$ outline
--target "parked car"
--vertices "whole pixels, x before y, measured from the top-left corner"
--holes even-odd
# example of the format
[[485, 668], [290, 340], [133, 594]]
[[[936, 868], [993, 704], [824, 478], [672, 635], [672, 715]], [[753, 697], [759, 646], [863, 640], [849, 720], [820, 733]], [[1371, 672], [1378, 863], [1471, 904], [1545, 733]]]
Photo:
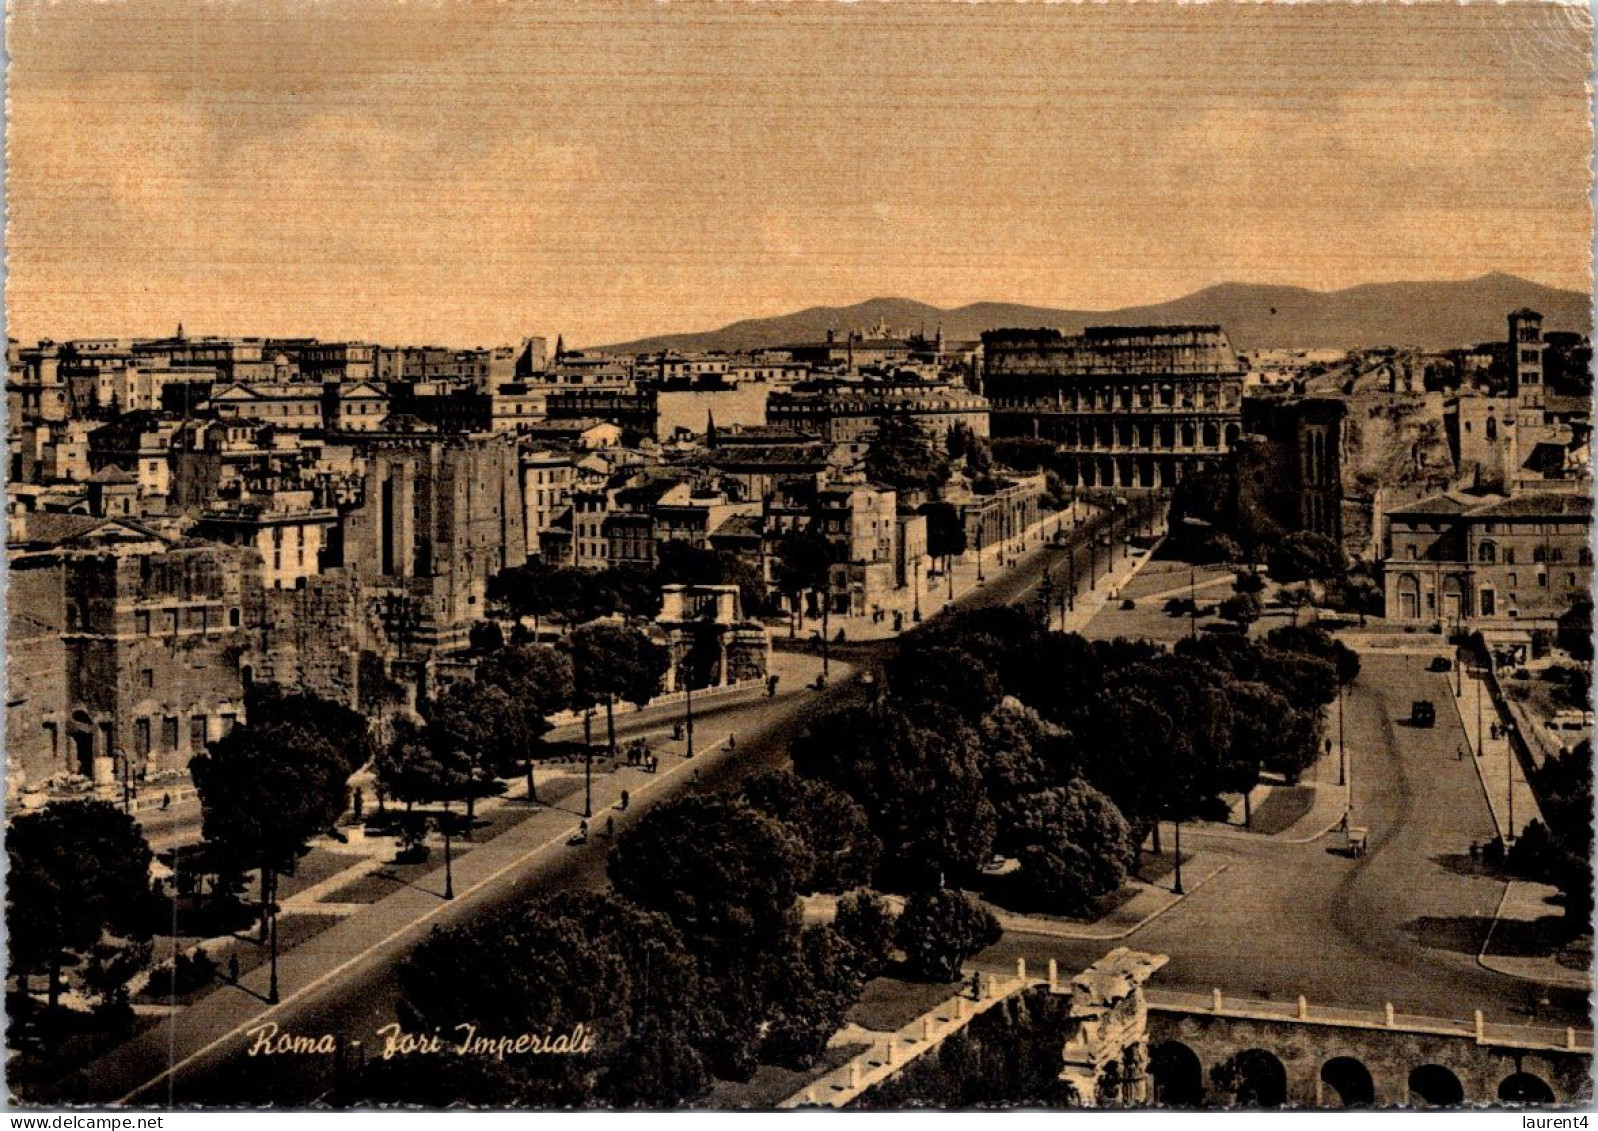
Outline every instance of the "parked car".
[[1427, 728], [1435, 726], [1435, 708], [1432, 702], [1428, 700], [1417, 700], [1412, 703], [1411, 715], [1410, 720], [1413, 726]]
[[1452, 670], [1452, 663], [1448, 658], [1439, 656], [1432, 659], [1428, 666], [1428, 671], [1435, 672], [1448, 672]]

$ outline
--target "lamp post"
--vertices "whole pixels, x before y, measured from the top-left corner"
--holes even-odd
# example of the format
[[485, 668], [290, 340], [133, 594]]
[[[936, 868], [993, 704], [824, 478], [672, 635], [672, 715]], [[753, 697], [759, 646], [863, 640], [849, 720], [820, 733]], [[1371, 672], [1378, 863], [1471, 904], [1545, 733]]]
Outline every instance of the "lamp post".
[[135, 794], [132, 783], [132, 773], [131, 760], [125, 749], [118, 747], [113, 750], [113, 758], [115, 762], [119, 763], [123, 794], [123, 804], [124, 812], [131, 814], [132, 810], [132, 801]]
[[444, 838], [446, 882], [443, 898], [447, 900], [453, 900], [454, 896], [452, 865], [452, 834], [453, 814], [446, 811], [445, 818], [439, 825]]
[[1075, 562], [1076, 548], [1072, 547], [1068, 555], [1068, 581], [1067, 602], [1069, 611], [1074, 613], [1074, 601], [1077, 589]]
[[1339, 785], [1346, 785], [1346, 768], [1344, 734], [1344, 708], [1343, 704], [1344, 690], [1341, 681], [1338, 686], [1338, 736], [1339, 758]]
[[979, 584], [985, 581], [983, 562], [983, 558], [985, 539], [985, 524], [979, 522], [978, 529], [977, 563], [978, 567], [977, 580]]
[[1196, 576], [1195, 571], [1190, 565], [1190, 638], [1196, 638], [1196, 621], [1197, 617], [1196, 594]]
[[920, 567], [919, 560], [913, 562], [911, 571], [913, 587], [913, 606], [912, 619], [914, 623], [921, 623], [922, 615], [919, 602], [919, 587]]
[[1180, 896], [1185, 894], [1182, 880], [1181, 863], [1181, 853], [1180, 832], [1181, 824], [1179, 816], [1173, 819], [1174, 831], [1174, 877], [1173, 894]]
[[268, 1004], [278, 1004], [280, 999], [278, 969], [278, 913], [274, 880], [273, 902], [270, 907], [270, 939]]
[[689, 671], [684, 674], [685, 700], [685, 737], [686, 741], [685, 758], [690, 759], [694, 756], [693, 740], [694, 726], [692, 708], [692, 686], [691, 665], [692, 645], [690, 641], [689, 646]]

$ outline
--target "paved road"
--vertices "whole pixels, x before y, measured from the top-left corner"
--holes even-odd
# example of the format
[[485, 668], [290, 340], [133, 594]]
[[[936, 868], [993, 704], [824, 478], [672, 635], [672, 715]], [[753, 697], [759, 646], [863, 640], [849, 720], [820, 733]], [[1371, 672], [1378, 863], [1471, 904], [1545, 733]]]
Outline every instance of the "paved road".
[[[396, 1017], [392, 969], [421, 935], [412, 929], [371, 948], [317, 991], [289, 1000], [270, 1012], [241, 995], [226, 1023], [206, 1036], [234, 1033], [213, 1048], [191, 1031], [178, 1054], [152, 1063], [157, 1041], [147, 1041], [143, 1056], [127, 1055], [114, 1068], [104, 1060], [76, 1084], [107, 1100], [133, 1093], [135, 1102], [158, 1104], [209, 1103], [304, 1104], [329, 1091], [335, 1068], [329, 1056], [248, 1057], [243, 1028], [271, 1019], [284, 1031], [302, 1034], [340, 1033], [352, 1039], [370, 1035]], [[740, 736], [734, 755], [722, 751], [697, 761], [705, 780], [724, 785], [787, 761], [789, 741], [815, 712], [861, 697], [865, 693], [857, 676], [841, 678], [835, 668], [835, 682], [823, 692], [796, 694], [790, 685], [775, 703], [757, 700], [696, 710], [696, 733], [707, 748], [732, 729]], [[604, 886], [604, 841], [598, 837], [585, 849], [548, 852], [486, 885], [472, 896], [443, 908], [429, 907], [430, 924], [440, 926], [460, 922], [525, 897], [531, 892]], [[1002, 604], [1031, 589], [1058, 551], [1049, 546], [1024, 553], [1019, 564], [960, 597], [953, 607], [963, 609]], [[834, 659], [859, 671], [870, 669], [892, 646], [891, 641], [849, 644], [833, 650]], [[669, 710], [618, 719], [618, 736], [659, 729], [676, 714]], [[674, 783], [661, 782], [650, 801], [657, 801], [688, 785], [685, 775]], [[810, 641], [778, 642], [795, 651], [811, 651]], [[155, 1073], [176, 1060], [183, 1067], [153, 1080]], [[631, 810], [634, 816], [648, 807], [642, 801]], [[285, 994], [293, 994], [295, 983], [285, 982]]]
[[[1392, 1000], [1401, 1012], [1458, 1016], [1479, 1007], [1498, 1020], [1523, 1020], [1524, 986], [1475, 966], [1471, 939], [1496, 905], [1497, 883], [1463, 873], [1465, 847], [1491, 830], [1472, 767], [1453, 760], [1459, 722], [1448, 709], [1443, 681], [1400, 657], [1371, 657], [1347, 705], [1348, 744], [1355, 752], [1355, 821], [1372, 827], [1371, 855], [1357, 862], [1328, 852], [1329, 840], [1300, 846], [1216, 841], [1204, 847], [1229, 859], [1230, 868], [1198, 893], [1125, 942], [1174, 955], [1159, 984], [1203, 992], [1216, 985], [1240, 996], [1290, 998], [1302, 992], [1315, 1002], [1372, 1008]], [[248, 1058], [241, 1039], [225, 1043], [137, 1097], [144, 1103], [305, 1104], [326, 1093], [334, 1083], [331, 1057]], [[706, 779], [724, 784], [786, 761], [789, 741], [812, 712], [863, 695], [857, 679], [842, 679], [823, 692], [695, 712], [707, 747], [730, 728], [740, 735], [735, 757], [715, 755], [697, 763]], [[374, 949], [319, 992], [282, 1006], [270, 1016], [288, 1032], [366, 1037], [394, 1018], [393, 967], [420, 935], [413, 932]], [[600, 887], [604, 884], [602, 837], [587, 848], [549, 853], [434, 916], [437, 925], [459, 922], [539, 891]], [[1016, 955], [1037, 964], [1056, 956], [1064, 969], [1079, 969], [1105, 952], [1105, 944], [1013, 936], [983, 955], [986, 966], [1012, 969]], [[1024, 555], [1019, 565], [961, 598], [956, 607], [973, 608], [1026, 599], [1059, 552], [1047, 546]], [[1439, 703], [1436, 731], [1418, 731], [1394, 723], [1424, 691]], [[1555, 994], [1545, 1022], [1587, 1024], [1586, 1002], [1575, 994]], [[833, 656], [867, 668], [892, 645], [882, 642], [837, 648]], [[128, 1077], [98, 1081], [103, 1094], [116, 1099], [137, 1081]], [[617, 720], [622, 735], [659, 727], [660, 719]], [[688, 785], [685, 777], [652, 800]]]
[[[1370, 854], [1357, 861], [1336, 853], [1337, 834], [1301, 846], [1215, 839], [1194, 842], [1227, 860], [1230, 868], [1168, 913], [1123, 941], [1125, 945], [1173, 956], [1156, 981], [1163, 988], [1206, 992], [1214, 986], [1240, 996], [1290, 1000], [1302, 993], [1313, 1002], [1373, 1008], [1392, 1001], [1401, 1013], [1467, 1018], [1478, 1007], [1492, 1020], [1526, 1022], [1527, 984], [1481, 969], [1474, 961], [1503, 888], [1498, 881], [1472, 873], [1468, 844], [1489, 838], [1493, 828], [1474, 769], [1455, 757], [1462, 736], [1447, 677], [1424, 671], [1424, 658], [1366, 655], [1361, 676], [1345, 700], [1346, 741], [1352, 754], [1354, 822], [1371, 828]], [[1104, 944], [1013, 935], [981, 957], [989, 968], [1013, 970], [1016, 956], [1034, 966], [1056, 956], [1064, 969], [1076, 969], [1103, 953]], [[1555, 1024], [1591, 1024], [1585, 995], [1555, 990], [1539, 1020]], [[1402, 722], [1416, 698], [1432, 698], [1438, 707], [1435, 729], [1415, 729]]]

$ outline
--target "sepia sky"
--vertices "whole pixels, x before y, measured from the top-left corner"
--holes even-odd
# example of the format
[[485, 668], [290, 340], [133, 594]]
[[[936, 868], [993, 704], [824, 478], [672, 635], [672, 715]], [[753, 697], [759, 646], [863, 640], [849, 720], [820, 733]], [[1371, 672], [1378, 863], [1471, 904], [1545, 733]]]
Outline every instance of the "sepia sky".
[[93, 3], [14, 0], [9, 23], [9, 333], [20, 338], [189, 333], [301, 335], [484, 346], [539, 332], [585, 345], [893, 294], [947, 306], [988, 299], [1096, 309], [1163, 300], [1226, 279], [1335, 288], [1369, 281], [1470, 277], [1498, 269], [1576, 290], [1589, 288], [1587, 68], [1592, 24], [1584, 6], [1304, 5], [719, 4], [387, 4], [372, 0]]

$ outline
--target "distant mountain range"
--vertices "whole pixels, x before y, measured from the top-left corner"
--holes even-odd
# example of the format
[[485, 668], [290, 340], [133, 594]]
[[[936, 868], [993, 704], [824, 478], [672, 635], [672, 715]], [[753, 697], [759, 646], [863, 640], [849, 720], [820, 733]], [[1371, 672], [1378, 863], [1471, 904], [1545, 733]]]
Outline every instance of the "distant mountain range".
[[1361, 348], [1387, 345], [1448, 348], [1499, 339], [1506, 334], [1506, 314], [1526, 305], [1544, 314], [1546, 330], [1590, 331], [1590, 297], [1579, 292], [1553, 288], [1499, 272], [1464, 281], [1367, 284], [1333, 292], [1257, 284], [1222, 283], [1165, 303], [1106, 311], [1083, 311], [991, 302], [946, 309], [902, 298], [879, 298], [844, 307], [816, 307], [781, 316], [740, 321], [713, 331], [664, 335], [603, 347], [598, 352], [627, 353], [672, 350], [691, 352], [748, 350], [824, 340], [829, 327], [843, 333], [884, 323], [900, 331], [924, 330], [929, 337], [941, 325], [948, 341], [975, 339], [985, 330], [1007, 327], [1052, 327], [1074, 334], [1091, 325], [1221, 324], [1236, 348]]

